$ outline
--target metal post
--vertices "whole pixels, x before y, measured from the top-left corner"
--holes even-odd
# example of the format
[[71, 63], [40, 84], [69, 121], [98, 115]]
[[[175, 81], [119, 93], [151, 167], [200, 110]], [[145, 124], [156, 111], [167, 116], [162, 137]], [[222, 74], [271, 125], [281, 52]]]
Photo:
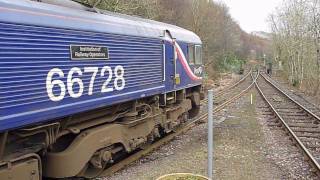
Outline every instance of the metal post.
[[3, 158], [5, 149], [8, 135], [8, 131], [4, 131], [6, 132], [0, 133], [0, 162]]
[[209, 90], [208, 93], [208, 177], [209, 179], [213, 179], [213, 90]]

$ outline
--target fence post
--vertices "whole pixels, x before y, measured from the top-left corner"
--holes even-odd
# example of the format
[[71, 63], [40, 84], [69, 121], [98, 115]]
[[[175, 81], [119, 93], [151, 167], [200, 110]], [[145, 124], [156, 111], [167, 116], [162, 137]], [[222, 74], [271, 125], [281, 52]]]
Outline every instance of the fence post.
[[209, 179], [213, 179], [213, 90], [208, 90], [208, 177]]

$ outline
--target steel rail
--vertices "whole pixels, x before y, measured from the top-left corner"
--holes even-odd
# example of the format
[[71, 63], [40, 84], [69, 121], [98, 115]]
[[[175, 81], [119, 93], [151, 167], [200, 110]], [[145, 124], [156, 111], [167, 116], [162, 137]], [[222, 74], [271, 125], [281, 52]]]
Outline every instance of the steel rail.
[[250, 68], [250, 71], [238, 81], [234, 84], [231, 86], [225, 88], [217, 92], [215, 92], [215, 96], [217, 96], [225, 93], [229, 91], [231, 91], [229, 90], [237, 86], [241, 83], [251, 74], [252, 74], [252, 68]]
[[234, 101], [238, 99], [251, 89], [254, 84], [255, 81], [257, 80], [258, 76], [254, 77], [252, 75], [251, 73], [251, 75], [253, 82], [245, 89], [238, 94], [227, 100], [221, 104], [220, 104], [215, 108], [214, 109], [214, 113], [221, 111], [222, 109]]
[[[186, 132], [207, 118], [208, 114], [204, 113], [194, 120], [193, 120], [184, 126], [174, 131], [176, 132], [171, 133], [150, 145], [144, 149], [143, 149], [115, 164], [110, 167], [102, 172], [103, 173], [98, 176], [101, 177], [110, 176], [116, 172], [124, 168], [130, 164], [131, 163], [139, 159], [157, 149], [161, 146], [169, 142], [179, 135]], [[216, 113], [220, 111], [228, 105], [238, 99], [245, 94], [254, 86], [254, 82], [257, 80], [258, 76], [254, 77], [253, 78], [252, 71], [250, 71], [253, 82], [245, 89], [238, 94], [229, 99], [223, 103], [219, 105], [214, 108], [213, 113]]]
[[[278, 118], [285, 128], [286, 131], [291, 135], [298, 145], [304, 154], [309, 160], [309, 162], [316, 172], [317, 175], [320, 176], [320, 165], [310, 152], [301, 141], [299, 138], [293, 131], [290, 127], [285, 121], [275, 108], [267, 98], [256, 81], [255, 84], [260, 94]], [[290, 97], [283, 91], [278, 88], [277, 86], [272, 86], [277, 90], [283, 94], [295, 103], [304, 110], [306, 110], [306, 108], [299, 103], [298, 103]], [[266, 79], [263, 75], [260, 76], [264, 78], [264, 79], [272, 85], [274, 84], [272, 83]], [[309, 110], [305, 112], [310, 112]], [[316, 117], [318, 116], [313, 116]]]
[[[250, 74], [252, 75], [253, 70], [251, 69], [253, 68], [250, 68], [250, 71], [238, 81], [234, 84], [231, 86], [225, 88], [217, 92], [214, 92], [214, 97], [215, 97], [225, 94], [225, 93], [230, 91], [232, 88], [236, 87], [240, 84], [245, 81]], [[202, 105], [203, 103], [207, 103], [207, 98], [201, 101]]]
[[304, 106], [297, 101], [291, 97], [284, 91], [278, 87], [275, 83], [271, 82], [267, 77], [264, 76], [266, 75], [261, 74], [262, 77], [270, 84], [281, 93], [287, 97], [289, 99], [296, 104], [310, 115], [312, 116], [319, 121], [320, 121], [320, 117], [315, 114]]
[[[312, 105], [313, 106], [319, 110], [320, 112], [320, 110], [317, 106], [317, 105], [311, 102], [310, 102], [303, 97], [298, 97], [301, 98], [305, 101], [309, 103], [308, 104]], [[273, 80], [272, 76], [268, 74], [264, 74], [263, 76], [266, 76], [272, 80]], [[273, 82], [273, 84], [279, 87], [278, 84], [280, 83], [276, 82]], [[288, 92], [287, 94], [289, 94]]]

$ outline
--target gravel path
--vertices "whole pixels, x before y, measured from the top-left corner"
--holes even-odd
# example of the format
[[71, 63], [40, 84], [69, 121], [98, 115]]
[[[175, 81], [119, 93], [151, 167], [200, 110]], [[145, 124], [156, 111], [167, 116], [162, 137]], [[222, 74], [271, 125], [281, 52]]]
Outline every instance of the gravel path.
[[270, 161], [266, 156], [265, 150], [267, 145], [264, 140], [264, 135], [260, 126], [256, 119], [255, 104], [251, 105], [250, 102], [250, 94], [256, 92], [252, 91], [246, 96], [245, 96], [228, 108], [228, 114], [225, 121], [216, 127], [215, 131], [216, 133], [216, 155], [215, 153], [216, 160], [215, 179], [283, 179], [284, 173], [278, 169], [274, 162]]

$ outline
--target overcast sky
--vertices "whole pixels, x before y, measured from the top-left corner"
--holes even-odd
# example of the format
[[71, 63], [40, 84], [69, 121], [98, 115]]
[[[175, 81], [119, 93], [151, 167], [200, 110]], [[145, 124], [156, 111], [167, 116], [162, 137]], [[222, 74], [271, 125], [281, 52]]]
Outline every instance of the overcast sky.
[[281, 4], [282, 0], [215, 0], [213, 1], [220, 2], [224, 2], [230, 8], [230, 12], [232, 16], [240, 25], [242, 29], [249, 33], [253, 31], [263, 31], [270, 32], [269, 26], [267, 20], [268, 16], [274, 11], [277, 6]]

